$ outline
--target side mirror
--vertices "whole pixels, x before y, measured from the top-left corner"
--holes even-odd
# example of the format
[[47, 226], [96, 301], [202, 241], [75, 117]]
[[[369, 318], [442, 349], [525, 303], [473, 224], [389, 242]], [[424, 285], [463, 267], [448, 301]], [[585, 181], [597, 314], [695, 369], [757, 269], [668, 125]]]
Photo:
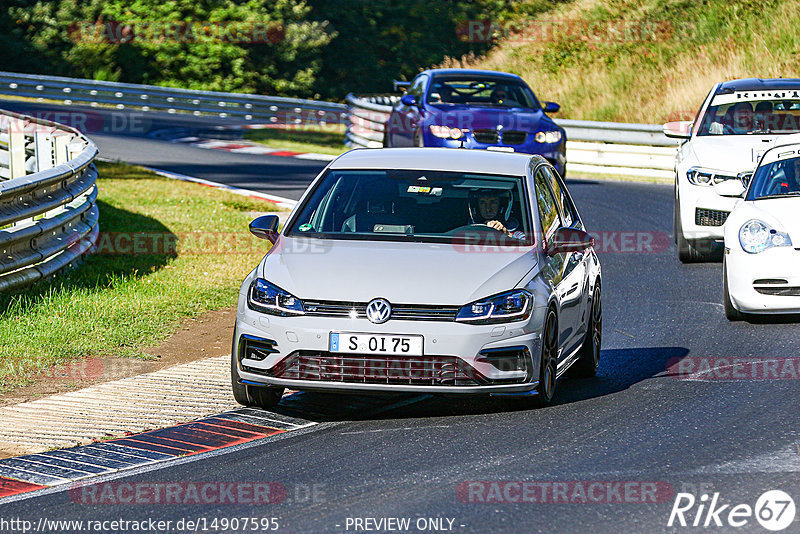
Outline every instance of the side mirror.
[[545, 113], [555, 113], [559, 111], [560, 109], [560, 105], [554, 102], [544, 102], [544, 104], [542, 108]]
[[726, 197], [741, 197], [746, 190], [744, 185], [740, 179], [728, 179], [714, 185], [714, 190], [718, 195]]
[[576, 252], [581, 252], [594, 246], [594, 238], [588, 233], [582, 230], [567, 227], [563, 227], [558, 229], [548, 242], [545, 250], [546, 254], [551, 256], [559, 253]]
[[745, 188], [748, 186], [753, 176], [755, 171], [745, 171], [747, 172], [738, 173], [737, 178], [741, 181]]
[[252, 221], [249, 226], [250, 232], [257, 237], [267, 240], [274, 244], [277, 240], [278, 234], [279, 219], [277, 215], [265, 215], [257, 218]]
[[691, 130], [693, 125], [693, 121], [672, 121], [663, 125], [663, 132], [665, 136], [670, 138], [687, 139], [691, 138]]
[[416, 106], [417, 104], [417, 99], [415, 95], [409, 94], [404, 94], [401, 98], [400, 100], [403, 105], [408, 106]]

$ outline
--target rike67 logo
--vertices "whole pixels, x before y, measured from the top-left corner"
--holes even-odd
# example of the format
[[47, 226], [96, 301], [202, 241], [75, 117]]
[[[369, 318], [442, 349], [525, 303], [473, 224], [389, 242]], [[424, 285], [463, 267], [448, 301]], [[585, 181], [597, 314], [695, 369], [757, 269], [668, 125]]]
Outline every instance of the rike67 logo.
[[771, 531], [781, 531], [789, 527], [795, 519], [796, 510], [794, 501], [790, 495], [780, 490], [771, 490], [762, 494], [756, 501], [755, 506], [747, 504], [723, 504], [720, 500], [720, 494], [716, 492], [712, 495], [704, 494], [698, 499], [691, 493], [677, 493], [667, 524], [668, 527], [678, 526], [685, 527], [720, 527], [727, 526], [737, 528], [753, 526], [753, 519], [764, 528]]

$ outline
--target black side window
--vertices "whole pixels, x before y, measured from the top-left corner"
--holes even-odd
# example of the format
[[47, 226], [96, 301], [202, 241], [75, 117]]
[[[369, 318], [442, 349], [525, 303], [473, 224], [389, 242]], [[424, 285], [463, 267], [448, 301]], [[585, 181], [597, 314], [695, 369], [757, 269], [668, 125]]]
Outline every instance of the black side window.
[[560, 219], [555, 199], [554, 198], [547, 179], [540, 168], [536, 173], [534, 178], [536, 193], [536, 199], [543, 235], [543, 242], [547, 242], [552, 235], [559, 227], [563, 226]]
[[417, 97], [419, 101], [424, 91], [425, 84], [427, 80], [427, 76], [421, 75], [416, 78], [412, 83], [409, 89], [408, 88], [408, 93]]
[[542, 167], [543, 170], [553, 191], [563, 219], [564, 226], [572, 227], [578, 220], [574, 207], [567, 193], [566, 188], [561, 180], [553, 170], [548, 167]]

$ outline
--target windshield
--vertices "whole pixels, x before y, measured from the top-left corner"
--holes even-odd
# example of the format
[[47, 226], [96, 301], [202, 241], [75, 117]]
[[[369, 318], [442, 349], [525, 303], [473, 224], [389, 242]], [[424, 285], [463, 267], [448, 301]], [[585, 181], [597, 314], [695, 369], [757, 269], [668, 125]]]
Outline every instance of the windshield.
[[771, 198], [785, 196], [795, 196], [800, 194], [800, 157], [796, 157], [779, 160], [765, 165], [758, 168], [752, 179], [746, 200], [756, 200], [764, 198]]
[[433, 104], [456, 105], [460, 104], [498, 107], [540, 109], [541, 106], [531, 90], [525, 84], [509, 79], [434, 79], [427, 97], [427, 102]]
[[455, 172], [408, 170], [333, 170], [329, 169], [304, 205], [286, 235], [321, 238], [435, 242], [476, 242], [501, 246], [532, 244], [532, 240], [523, 178]]
[[[701, 124], [697, 135], [738, 135], [779, 133], [779, 134], [800, 132], [800, 100], [779, 100], [769, 100], [726, 102], [710, 106]], [[712, 105], [718, 101], [716, 97]]]

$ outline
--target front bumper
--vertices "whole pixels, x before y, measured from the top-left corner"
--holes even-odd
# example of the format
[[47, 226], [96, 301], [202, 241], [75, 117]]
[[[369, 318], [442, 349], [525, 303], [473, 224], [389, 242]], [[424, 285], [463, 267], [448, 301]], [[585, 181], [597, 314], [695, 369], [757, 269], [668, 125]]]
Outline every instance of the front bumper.
[[678, 194], [680, 203], [680, 221], [683, 232], [684, 238], [690, 241], [705, 240], [715, 241], [722, 243], [724, 235], [723, 226], [727, 216], [733, 209], [738, 199], [729, 197], [724, 197], [717, 194], [713, 186], [700, 186], [689, 183], [685, 178], [681, 181]]
[[781, 314], [800, 313], [800, 251], [792, 247], [776, 247], [757, 254], [748, 254], [742, 250], [738, 243], [726, 243], [726, 247], [730, 247], [729, 252], [726, 248], [726, 262], [729, 295], [733, 304], [739, 311], [756, 314]]
[[[541, 348], [540, 331], [531, 325], [540, 324], [544, 308], [535, 308], [529, 320], [502, 325], [474, 325], [445, 321], [427, 321], [391, 320], [378, 326], [365, 319], [305, 316], [285, 317], [267, 315], [249, 309], [240, 297], [233, 350], [240, 381], [247, 384], [285, 387], [300, 390], [323, 390], [345, 392], [401, 392], [422, 393], [493, 394], [529, 392], [537, 386]], [[474, 384], [463, 385], [450, 380], [448, 375], [437, 382], [437, 376], [424, 375], [426, 384], [413, 380], [388, 380], [378, 384], [374, 373], [354, 380], [352, 374], [332, 376], [315, 375], [315, 379], [282, 378], [282, 370], [299, 358], [308, 356], [313, 361], [329, 361], [329, 336], [331, 332], [349, 332], [423, 336], [423, 356], [413, 358], [425, 362], [454, 361], [469, 374], [478, 378]], [[525, 371], [498, 368], [486, 355], [496, 349], [506, 349], [524, 354]], [[266, 357], [260, 360], [248, 358], [242, 338], [266, 340], [270, 342]], [[360, 358], [370, 359], [375, 357], [336, 353], [337, 358], [346, 357], [350, 363]]]

